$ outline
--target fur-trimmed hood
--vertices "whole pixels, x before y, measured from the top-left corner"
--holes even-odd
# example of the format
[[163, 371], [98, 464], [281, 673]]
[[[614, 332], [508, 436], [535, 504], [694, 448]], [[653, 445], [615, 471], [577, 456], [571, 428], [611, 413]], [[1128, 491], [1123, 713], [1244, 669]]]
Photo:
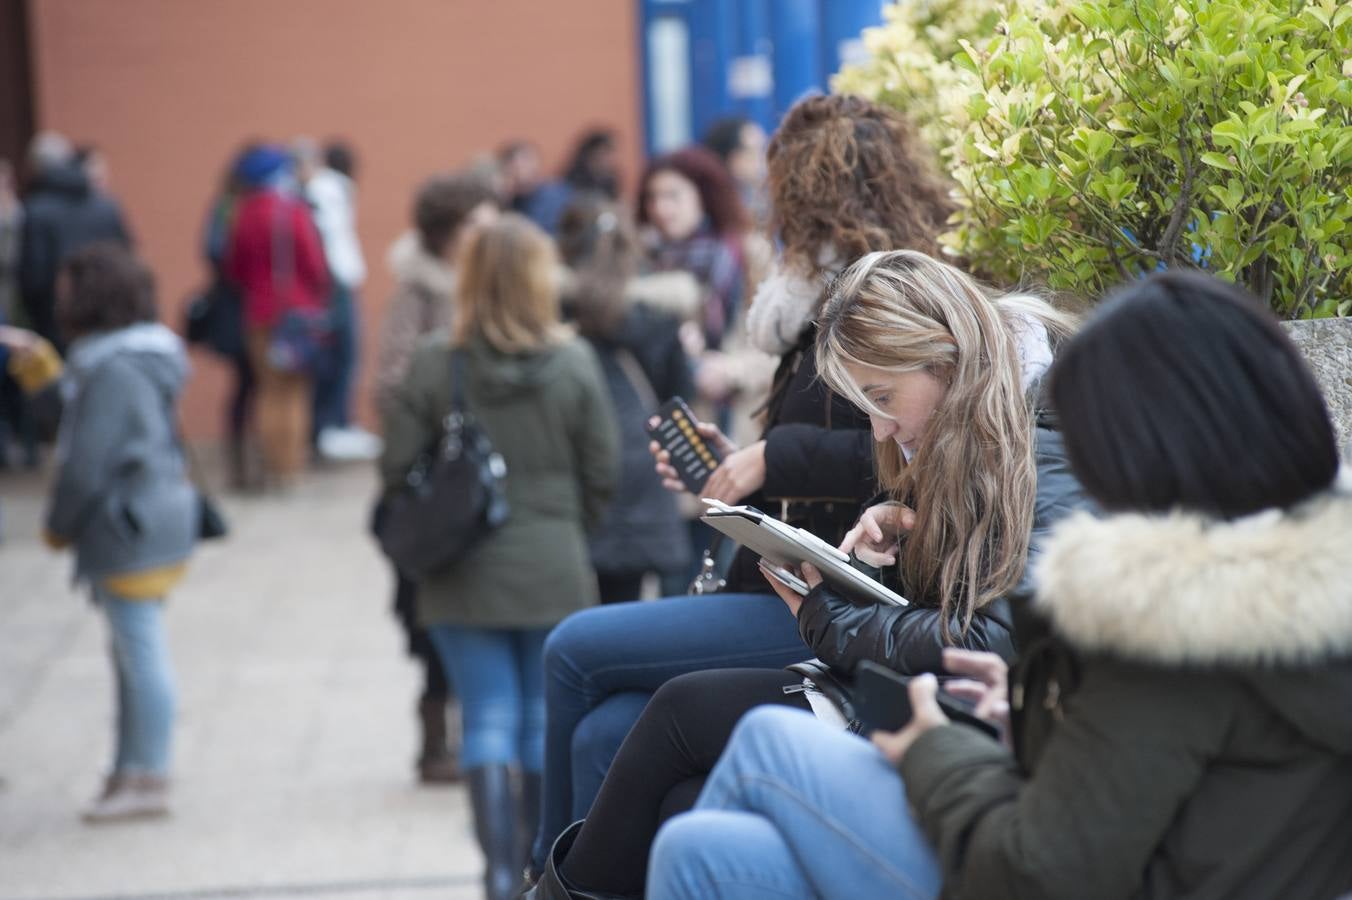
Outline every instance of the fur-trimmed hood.
[[1243, 678], [1270, 709], [1313, 741], [1352, 754], [1352, 718], [1346, 714], [1352, 699], [1352, 472], [1344, 471], [1329, 491], [1291, 510], [1269, 510], [1229, 522], [1192, 514], [1117, 514], [1099, 518], [1079, 512], [1056, 525], [1035, 567], [1036, 603], [1056, 631], [1079, 651], [1155, 666], [1227, 671]]
[[391, 246], [387, 254], [387, 264], [390, 271], [400, 283], [411, 285], [433, 295], [449, 297], [454, 294], [456, 282], [454, 269], [443, 260], [429, 253], [423, 246], [416, 231], [410, 230], [401, 235]]
[[1329, 491], [1289, 511], [1270, 510], [1228, 522], [1193, 514], [1117, 514], [1098, 519], [1081, 512], [1055, 527], [1035, 570], [1039, 603], [1060, 634], [1082, 649], [1108, 652], [1120, 657], [1168, 665], [1302, 665], [1352, 655], [1352, 472], [1344, 472]]

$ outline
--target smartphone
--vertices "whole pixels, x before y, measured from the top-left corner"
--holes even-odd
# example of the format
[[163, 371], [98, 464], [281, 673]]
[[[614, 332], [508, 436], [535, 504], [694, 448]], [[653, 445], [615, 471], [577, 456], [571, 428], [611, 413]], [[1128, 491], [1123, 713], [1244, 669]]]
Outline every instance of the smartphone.
[[763, 558], [759, 562], [760, 567], [769, 575], [783, 583], [801, 596], [806, 596], [810, 590], [807, 584], [798, 576], [786, 568], [772, 563]]
[[698, 420], [682, 398], [673, 397], [661, 406], [648, 421], [647, 429], [651, 437], [670, 454], [670, 463], [689, 492], [697, 496], [721, 461], [721, 454], [698, 433], [697, 426]]
[[[856, 715], [864, 727], [865, 733], [876, 730], [894, 732], [903, 729], [913, 716], [909, 695], [910, 676], [902, 675], [871, 661], [864, 661], [857, 667], [853, 699]], [[976, 716], [974, 704], [944, 691], [941, 684], [937, 697], [940, 707], [950, 720], [974, 727], [994, 738], [999, 739], [999, 730], [996, 725]]]

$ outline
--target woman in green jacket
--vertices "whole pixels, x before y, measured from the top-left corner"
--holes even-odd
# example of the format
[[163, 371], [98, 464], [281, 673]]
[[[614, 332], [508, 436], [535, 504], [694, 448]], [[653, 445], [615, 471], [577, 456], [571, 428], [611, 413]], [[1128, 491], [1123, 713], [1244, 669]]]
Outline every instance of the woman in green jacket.
[[653, 900], [755, 896], [1013, 898], [1335, 898], [1352, 889], [1352, 566], [1352, 478], [1339, 478], [1336, 439], [1320, 392], [1296, 349], [1253, 299], [1206, 275], [1166, 272], [1129, 287], [1065, 348], [1050, 378], [1072, 471], [1105, 511], [1101, 518], [1079, 513], [1057, 525], [1037, 565], [1031, 614], [1043, 627], [1020, 630], [1020, 657], [1006, 684], [1003, 664], [987, 655], [946, 651], [949, 667], [985, 677], [965, 687], [985, 716], [1006, 723], [1004, 744], [948, 720], [937, 703], [934, 676], [914, 678], [909, 689], [913, 718], [900, 733], [874, 735], [872, 745], [791, 710], [765, 707], [745, 717], [692, 813], [669, 822], [654, 847], [646, 895]]
[[[563, 617], [597, 601], [596, 579], [589, 562], [586, 531], [603, 517], [618, 474], [618, 439], [608, 393], [593, 350], [560, 323], [556, 255], [547, 236], [523, 217], [511, 214], [468, 235], [462, 255], [454, 333], [429, 336], [415, 352], [403, 382], [384, 405], [386, 449], [380, 466], [387, 491], [398, 487], [422, 449], [435, 439], [451, 403], [453, 352], [463, 353], [466, 404], [506, 462], [507, 521], [450, 568], [418, 582], [417, 609], [462, 701], [464, 741], [461, 764], [470, 785], [478, 838], [488, 863], [489, 898], [510, 897], [518, 885], [527, 840], [534, 833], [543, 755], [544, 712], [541, 655], [546, 634]], [[516, 815], [512, 781], [519, 780], [522, 815]]]

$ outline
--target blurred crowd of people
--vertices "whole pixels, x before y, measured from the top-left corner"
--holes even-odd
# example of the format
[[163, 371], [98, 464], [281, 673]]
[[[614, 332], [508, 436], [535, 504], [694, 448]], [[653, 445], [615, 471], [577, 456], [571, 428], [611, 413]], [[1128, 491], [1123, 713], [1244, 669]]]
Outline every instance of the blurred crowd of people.
[[[1352, 734], [1346, 726], [1349, 583], [1346, 567], [1352, 496], [1320, 390], [1292, 343], [1250, 296], [1200, 272], [1161, 272], [1125, 286], [1085, 324], [1036, 292], [985, 285], [938, 247], [954, 201], [934, 156], [901, 113], [858, 97], [810, 96], [793, 105], [770, 139], [745, 119], [717, 123], [705, 142], [648, 160], [627, 205], [612, 132], [587, 132], [555, 180], [529, 140], [423, 182], [411, 199], [409, 228], [388, 252], [397, 287], [381, 327], [375, 390], [383, 441], [354, 428], [349, 414], [365, 264], [355, 230], [355, 154], [342, 144], [249, 145], [230, 165], [205, 233], [213, 283], [193, 305], [188, 332], [235, 363], [230, 419], [235, 482], [254, 484], [249, 443], [256, 433], [264, 487], [288, 488], [312, 456], [377, 457], [381, 486], [371, 525], [392, 563], [396, 612], [421, 667], [419, 778], [467, 782], [488, 897], [1053, 897], [1336, 897], [1352, 887]], [[117, 211], [67, 145], [47, 136], [33, 151], [47, 172], [23, 206], [18, 287], [32, 330], [0, 329], [20, 392], [61, 410], [49, 542], [75, 548], [76, 570], [109, 620], [119, 692], [117, 755], [93, 821], [165, 813], [174, 704], [161, 604], [206, 528], [202, 496], [190, 485], [175, 408], [187, 369], [182, 342], [158, 321], [151, 276], [132, 254]], [[790, 573], [713, 539], [669, 452], [649, 440], [652, 413], [673, 396], [691, 401], [700, 435], [721, 457], [699, 497], [752, 506], [827, 541], [904, 602], [866, 599], [807, 564]], [[386, 538], [407, 517], [449, 542], [444, 563], [414, 569]], [[871, 723], [855, 677], [871, 670], [894, 682], [892, 724]], [[448, 499], [435, 490], [441, 477], [463, 487]]]

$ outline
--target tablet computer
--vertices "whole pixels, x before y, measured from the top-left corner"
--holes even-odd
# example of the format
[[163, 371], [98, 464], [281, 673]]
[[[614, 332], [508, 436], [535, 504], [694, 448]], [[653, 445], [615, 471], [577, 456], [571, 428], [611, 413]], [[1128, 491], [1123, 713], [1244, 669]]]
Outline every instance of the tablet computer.
[[706, 511], [700, 518], [712, 527], [759, 555], [775, 566], [796, 569], [805, 561], [817, 568], [825, 582], [847, 596], [898, 605], [908, 605], [904, 598], [852, 566], [848, 555], [809, 532], [789, 525], [752, 507], [727, 505], [717, 500], [705, 498]]

